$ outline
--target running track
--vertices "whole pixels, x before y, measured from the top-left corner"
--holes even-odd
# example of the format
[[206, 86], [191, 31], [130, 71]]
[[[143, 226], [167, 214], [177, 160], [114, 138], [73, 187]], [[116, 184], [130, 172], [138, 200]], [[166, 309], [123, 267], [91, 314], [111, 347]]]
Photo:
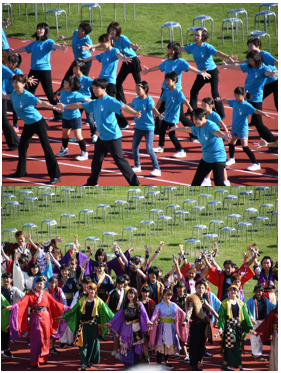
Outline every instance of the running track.
[[[190, 142], [187, 135], [179, 133], [179, 137], [188, 156], [183, 159], [176, 159], [171, 156], [176, 152], [168, 136], [165, 145], [165, 152], [157, 156], [162, 173], [162, 177], [154, 178], [149, 176], [152, 169], [152, 163], [146, 152], [144, 141], [140, 147], [142, 171], [138, 176], [142, 185], [190, 185], [202, 155], [200, 144]], [[261, 165], [262, 169], [255, 172], [245, 170], [251, 163], [240, 146], [236, 146], [236, 164], [226, 169], [231, 185], [251, 185], [255, 186], [262, 185], [269, 186], [278, 184], [278, 155], [255, 149], [253, 145], [259, 138], [256, 128], [250, 127], [249, 142], [250, 149], [255, 150], [256, 158]], [[45, 162], [43, 152], [39, 140], [35, 137], [31, 142], [28, 152], [27, 172], [29, 176], [18, 179], [13, 179], [8, 176], [16, 171], [18, 157], [17, 152], [9, 152], [3, 135], [2, 137], [2, 185], [43, 185], [49, 181], [46, 168], [41, 162]], [[83, 125], [83, 137], [85, 138], [90, 159], [82, 162], [76, 161], [75, 157], [81, 152], [77, 143], [73, 144], [69, 143], [69, 156], [58, 159], [59, 164], [62, 175], [60, 184], [76, 186], [85, 184], [90, 172], [94, 146], [91, 142], [89, 127]], [[74, 57], [70, 46], [67, 54], [60, 51], [53, 52], [51, 58], [53, 87], [55, 92], [59, 87], [60, 82]], [[239, 71], [229, 70], [221, 70], [219, 91], [222, 98], [233, 98], [233, 91], [239, 85], [244, 85], [246, 75]], [[112, 158], [108, 155], [103, 164], [99, 185], [127, 185], [126, 181], [113, 162]], [[128, 130], [123, 131], [123, 152], [132, 167], [134, 166], [131, 147], [134, 130], [134, 118], [126, 115], [130, 124]], [[159, 98], [164, 74], [158, 71], [144, 76], [143, 79], [148, 81], [150, 88], [149, 94], [156, 102]], [[275, 119], [271, 120], [263, 117], [264, 122], [274, 134], [278, 136], [278, 118], [271, 95], [263, 102], [263, 110], [272, 115]], [[58, 152], [61, 145], [61, 123], [52, 123], [47, 121], [50, 127], [48, 134], [54, 153]], [[135, 96], [135, 83], [130, 75], [126, 80], [124, 86], [127, 102], [130, 103]], [[183, 91], [187, 99], [196, 75], [190, 72], [183, 74]], [[152, 67], [161, 63], [162, 59], [156, 57], [140, 56], [142, 66]], [[22, 53], [23, 61], [20, 69], [27, 75], [30, 68], [30, 55]], [[15, 49], [25, 45], [31, 41], [9, 38], [10, 47]], [[102, 67], [97, 61], [93, 61], [90, 76], [97, 77]], [[199, 104], [204, 97], [210, 96], [210, 87], [208, 83], [199, 93]], [[226, 114], [225, 124], [231, 128], [232, 109], [226, 106], [225, 110]], [[52, 118], [52, 111], [45, 109], [39, 109], [45, 118]], [[44, 99], [44, 94], [40, 84], [35, 94]], [[154, 146], [158, 146], [158, 137], [155, 137]], [[19, 124], [21, 131], [24, 123], [20, 120]], [[9, 114], [8, 118], [12, 124], [12, 118]], [[183, 58], [188, 57], [183, 52]]]

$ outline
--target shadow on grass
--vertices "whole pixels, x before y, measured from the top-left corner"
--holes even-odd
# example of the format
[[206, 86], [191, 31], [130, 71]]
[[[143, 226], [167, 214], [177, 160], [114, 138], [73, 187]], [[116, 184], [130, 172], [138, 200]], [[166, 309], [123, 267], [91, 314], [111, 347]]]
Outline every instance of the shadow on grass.
[[23, 33], [12, 33], [5, 35], [8, 37], [16, 37], [14, 38], [19, 37], [23, 37], [26, 35]]

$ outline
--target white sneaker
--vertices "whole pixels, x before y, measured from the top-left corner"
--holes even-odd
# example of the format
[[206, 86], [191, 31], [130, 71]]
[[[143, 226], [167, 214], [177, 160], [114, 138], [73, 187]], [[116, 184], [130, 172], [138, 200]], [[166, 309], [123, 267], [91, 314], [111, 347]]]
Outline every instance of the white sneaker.
[[231, 186], [230, 181], [229, 180], [225, 180], [224, 183], [225, 186]]
[[226, 162], [225, 164], [226, 166], [230, 166], [236, 163], [234, 158], [229, 158]]
[[116, 359], [120, 359], [120, 354], [118, 353], [116, 353], [115, 357]]
[[175, 353], [174, 358], [175, 359], [179, 359], [180, 357], [179, 353]]
[[155, 176], [156, 177], [161, 176], [161, 170], [159, 169], [153, 169], [153, 170], [150, 174], [151, 176]]
[[95, 133], [93, 136], [92, 134], [92, 143], [96, 143], [98, 139], [98, 137]]
[[186, 152], [183, 150], [180, 151], [173, 155], [173, 157], [178, 158], [182, 158], [186, 157]]
[[205, 178], [204, 177], [203, 183], [202, 181], [201, 186], [212, 186], [211, 181], [211, 179]]
[[76, 160], [80, 161], [87, 160], [88, 158], [88, 152], [81, 151], [81, 154], [75, 158]]
[[153, 149], [155, 153], [163, 153], [164, 151], [164, 147], [158, 146], [159, 147], [153, 148]]
[[133, 167], [132, 169], [134, 172], [135, 173], [141, 173], [142, 171], [141, 167], [135, 167], [137, 166]]
[[258, 163], [254, 163], [256, 164], [253, 164], [247, 168], [247, 170], [252, 171], [260, 170], [261, 168], [260, 164]]
[[69, 154], [68, 149], [68, 148], [65, 149], [64, 147], [60, 147], [60, 152], [56, 154], [58, 157], [63, 157], [68, 155]]
[[75, 136], [73, 136], [73, 137], [69, 139], [69, 142], [73, 143], [77, 141], [77, 140]]
[[117, 353], [116, 351], [112, 351], [111, 356], [115, 357]]

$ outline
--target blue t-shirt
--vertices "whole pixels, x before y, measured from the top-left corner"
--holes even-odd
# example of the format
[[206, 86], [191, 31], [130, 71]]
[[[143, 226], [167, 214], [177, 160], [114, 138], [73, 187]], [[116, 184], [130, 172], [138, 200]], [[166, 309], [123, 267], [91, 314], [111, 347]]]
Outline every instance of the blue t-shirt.
[[226, 155], [225, 148], [223, 143], [223, 139], [215, 136], [214, 133], [218, 130], [217, 125], [213, 122], [208, 119], [204, 127], [200, 127], [192, 126], [191, 128], [193, 135], [197, 136], [198, 139], [202, 146], [202, 150], [203, 154], [202, 159], [206, 162], [210, 163], [221, 162], [226, 162]]
[[172, 91], [169, 90], [169, 88], [166, 88], [162, 94], [160, 98], [160, 101], [165, 102], [165, 115], [164, 120], [169, 123], [173, 123], [175, 124], [179, 122], [180, 110], [181, 103], [185, 101], [186, 99], [181, 90], [176, 89]]
[[38, 122], [43, 117], [35, 107], [36, 106], [39, 99], [31, 93], [26, 90], [24, 90], [22, 94], [17, 94], [16, 91], [13, 91], [10, 96], [10, 98], [13, 104], [13, 107], [18, 116], [23, 120], [26, 125], [29, 125]]
[[[68, 92], [64, 89], [61, 93], [60, 98], [61, 103], [65, 105], [67, 105], [79, 102], [83, 102], [85, 98], [82, 94], [77, 91], [72, 91]], [[81, 113], [79, 109], [73, 110], [69, 109], [65, 109], [63, 113], [63, 119], [69, 120], [79, 118], [81, 117]]]
[[184, 46], [185, 51], [189, 54], [193, 54], [193, 57], [197, 67], [200, 71], [206, 70], [206, 69], [211, 71], [212, 70], [216, 69], [216, 65], [212, 57], [212, 56], [216, 54], [217, 50], [211, 45], [205, 42], [200, 46], [197, 46], [197, 44], [193, 43], [185, 47]]
[[[165, 71], [165, 74], [171, 71], [177, 73], [178, 77], [178, 81], [176, 84], [177, 89], [181, 90], [182, 88], [182, 72], [188, 72], [189, 63], [183, 59], [179, 58], [178, 58], [174, 60], [168, 59], [159, 65], [159, 68], [161, 72]], [[162, 85], [162, 89], [166, 89], [167, 87], [166, 83], [164, 78], [164, 81]]]
[[2, 83], [3, 81], [3, 80], [7, 80], [11, 78], [14, 74], [14, 72], [12, 71], [6, 66], [2, 64]]
[[247, 101], [260, 102], [262, 102], [263, 98], [263, 90], [265, 83], [267, 79], [265, 72], [270, 70], [271, 69], [263, 64], [258, 68], [249, 67], [249, 64], [243, 64], [239, 66], [241, 67], [242, 72], [247, 73], [247, 75], [245, 83], [245, 87], [252, 96], [253, 97]]
[[[269, 53], [265, 51], [261, 50], [260, 53], [262, 57], [263, 62], [266, 66], [270, 68], [271, 71], [275, 70], [276, 73], [278, 73], [278, 71], [275, 65], [274, 64], [275, 58]], [[277, 80], [279, 78], [275, 76], [276, 77], [267, 77], [265, 85], [269, 84], [272, 82]], [[245, 63], [248, 63], [248, 59], [246, 59]]]
[[155, 127], [154, 122], [152, 111], [152, 109], [155, 105], [154, 100], [149, 96], [145, 97], [147, 98], [141, 99], [139, 98], [141, 97], [135, 97], [130, 105], [133, 108], [137, 111], [141, 111], [141, 118], [137, 119], [135, 117], [135, 128], [142, 130], [154, 130]]
[[[13, 81], [11, 77], [10, 79], [6, 80], [5, 83], [5, 87], [6, 91], [8, 94], [12, 93], [13, 89], [12, 82], [13, 84]], [[13, 74], [22, 74], [23, 76], [23, 72], [18, 68], [16, 68], [13, 72]]]
[[235, 133], [244, 135], [248, 135], [249, 130], [248, 123], [248, 116], [253, 114], [256, 109], [249, 103], [246, 101], [239, 103], [234, 99], [230, 99], [232, 100], [228, 100], [228, 102], [229, 106], [233, 108], [232, 123], [232, 133]]
[[118, 49], [114, 48], [111, 49], [111, 50], [101, 53], [95, 56], [96, 57], [98, 61], [102, 63], [102, 69], [98, 77], [102, 77], [108, 80], [109, 83], [116, 84], [116, 78], [118, 63], [118, 59], [116, 55], [119, 51]]
[[116, 140], [122, 137], [121, 131], [118, 125], [115, 113], [121, 114], [121, 107], [124, 105], [114, 98], [108, 95], [107, 95], [100, 99], [96, 99], [90, 102], [81, 104], [86, 112], [93, 112], [96, 122], [97, 126], [97, 130], [100, 134], [99, 138], [104, 141]]
[[79, 80], [81, 84], [81, 89], [80, 87], [79, 93], [80, 93], [87, 98], [91, 98], [92, 95], [91, 94], [90, 87], [91, 89], [93, 81], [90, 77], [83, 75], [82, 76]]
[[130, 46], [132, 44], [130, 40], [125, 36], [121, 34], [119, 37], [119, 38], [116, 42], [116, 40], [113, 36], [113, 40], [115, 44], [114, 47], [118, 49], [121, 53], [127, 57], [129, 57], [133, 58], [137, 56], [135, 52]]
[[9, 44], [6, 37], [3, 26], [2, 29], [2, 49], [4, 50], [8, 50], [10, 49]]
[[85, 50], [85, 51], [82, 50], [82, 46], [85, 46], [86, 44], [87, 43], [91, 45], [93, 44], [91, 39], [88, 34], [81, 38], [78, 37], [78, 30], [73, 31], [72, 46], [74, 57], [75, 61], [76, 60], [79, 58], [85, 59], [86, 58], [91, 57], [91, 54], [89, 50]]
[[208, 114], [207, 118], [208, 120], [213, 122], [217, 124], [218, 128], [219, 129], [220, 129], [220, 125], [219, 123], [221, 120], [221, 118], [219, 114], [213, 111], [212, 112], [209, 116]]
[[25, 47], [25, 49], [28, 54], [32, 52], [31, 59], [31, 69], [34, 70], [51, 70], [50, 58], [51, 50], [55, 51], [56, 50], [52, 47], [55, 43], [53, 39], [48, 39], [44, 41], [40, 40], [35, 41]]

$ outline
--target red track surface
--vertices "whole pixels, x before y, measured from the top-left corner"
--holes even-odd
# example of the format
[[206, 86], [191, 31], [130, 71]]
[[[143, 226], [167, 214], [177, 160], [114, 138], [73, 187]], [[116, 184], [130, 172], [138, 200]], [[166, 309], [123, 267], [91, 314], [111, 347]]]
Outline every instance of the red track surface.
[[[59, 349], [59, 343], [55, 347], [60, 351], [60, 355], [51, 355], [47, 364], [42, 366], [41, 370], [55, 371], [72, 371], [80, 369], [80, 360], [78, 348], [73, 348], [69, 347], [65, 349]], [[1, 371], [22, 371], [28, 369], [30, 365], [30, 349], [26, 342], [26, 339], [22, 338], [21, 340], [10, 344], [11, 350], [14, 356], [14, 359], [1, 358]], [[111, 352], [113, 349], [113, 343], [111, 340], [111, 336], [106, 336], [106, 341], [101, 342], [101, 360], [100, 364], [88, 370], [123, 370], [124, 368], [123, 364], [118, 360], [111, 356]], [[253, 359], [251, 355], [249, 336], [248, 335], [245, 345], [245, 350], [246, 354], [242, 355], [242, 361], [244, 370], [258, 371], [268, 370], [268, 366], [269, 362], [258, 362]], [[219, 371], [222, 363], [222, 358], [219, 354], [219, 339], [214, 337], [214, 343], [212, 347], [208, 342], [207, 347], [209, 352], [215, 356], [211, 359], [205, 359], [203, 369], [205, 371]], [[184, 356], [181, 356], [180, 360], [174, 360], [172, 356], [169, 362], [174, 366], [174, 370], [186, 371], [191, 369], [190, 365], [183, 363]], [[142, 365], [140, 369], [143, 371], [152, 370], [157, 370], [156, 363], [156, 358], [152, 356], [150, 365]], [[270, 346], [264, 346], [263, 352], [269, 360]]]
[[[145, 148], [145, 142], [142, 143], [140, 149], [143, 173], [138, 177], [142, 185], [190, 185], [202, 155], [200, 144], [194, 144], [188, 141], [188, 135], [180, 134], [179, 137], [187, 154], [186, 159], [176, 159], [171, 156], [176, 152], [168, 136], [165, 146], [165, 152], [158, 156], [159, 163], [162, 173], [162, 177], [154, 178], [149, 176], [152, 169], [152, 164]], [[274, 154], [269, 154], [259, 150], [255, 151], [256, 158], [261, 165], [262, 169], [256, 172], [250, 172], [245, 170], [251, 163], [239, 145], [235, 152], [236, 164], [227, 169], [229, 179], [232, 185], [277, 185], [278, 156]], [[27, 183], [41, 185], [49, 181], [46, 168], [41, 162], [45, 162], [43, 152], [38, 139], [33, 139], [28, 150], [28, 158], [27, 167], [28, 177], [17, 179], [12, 179], [6, 176], [16, 171], [17, 161], [17, 152], [8, 152], [4, 137], [2, 136], [3, 145], [2, 152], [2, 170], [3, 176], [2, 185], [23, 185]], [[80, 153], [79, 145], [69, 143], [69, 156], [58, 159], [62, 175], [61, 180], [61, 185], [70, 185], [77, 186], [85, 184], [89, 175], [94, 146], [91, 142], [89, 127], [83, 126], [83, 135], [86, 141], [90, 159], [82, 162], [76, 161], [75, 157]], [[229, 70], [221, 70], [219, 91], [222, 98], [232, 98], [234, 89], [239, 85], [244, 85], [246, 75], [239, 71]], [[52, 65], [52, 76], [54, 91], [58, 89], [60, 83], [73, 59], [71, 47], [66, 55], [59, 51], [52, 53], [51, 61]], [[101, 176], [99, 180], [99, 185], [128, 185], [109, 155], [104, 161]], [[157, 103], [160, 93], [164, 74], [158, 71], [147, 75], [143, 79], [148, 81], [150, 88], [149, 93]], [[274, 121], [263, 117], [264, 122], [274, 134], [278, 136], [278, 118], [271, 95], [263, 102], [263, 110], [273, 115]], [[129, 129], [123, 132], [123, 147], [124, 153], [131, 166], [134, 165], [131, 148], [134, 129], [132, 117], [128, 117], [130, 125]], [[55, 124], [47, 121], [51, 128], [48, 133], [54, 153], [58, 152], [61, 145], [61, 123]], [[129, 104], [136, 95], [134, 80], [130, 75], [125, 82], [124, 89]], [[190, 72], [183, 75], [183, 91], [187, 99], [196, 75]], [[142, 66], [152, 67], [161, 63], [161, 59], [156, 57], [140, 56]], [[30, 55], [22, 53], [23, 61], [21, 68], [24, 73], [28, 74], [30, 67]], [[30, 41], [9, 38], [10, 47], [15, 49], [23, 46]], [[249, 145], [252, 150], [256, 149], [252, 144], [259, 139], [257, 131], [250, 127]], [[98, 77], [101, 67], [98, 62], [94, 61], [91, 69], [90, 76]], [[232, 117], [232, 109], [225, 107], [226, 116], [225, 123], [230, 129]], [[208, 84], [200, 91], [199, 102], [205, 97], [210, 96], [210, 88]], [[39, 109], [43, 116], [48, 118], [52, 117], [52, 111], [45, 109]], [[36, 92], [36, 96], [43, 97], [44, 94], [40, 84]], [[155, 137], [154, 146], [158, 146], [158, 137]], [[24, 123], [20, 120], [19, 125], [22, 131]], [[12, 122], [11, 116], [7, 117]]]

